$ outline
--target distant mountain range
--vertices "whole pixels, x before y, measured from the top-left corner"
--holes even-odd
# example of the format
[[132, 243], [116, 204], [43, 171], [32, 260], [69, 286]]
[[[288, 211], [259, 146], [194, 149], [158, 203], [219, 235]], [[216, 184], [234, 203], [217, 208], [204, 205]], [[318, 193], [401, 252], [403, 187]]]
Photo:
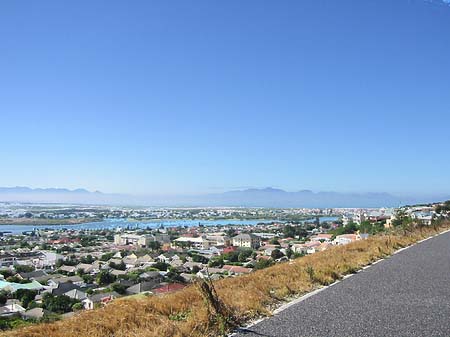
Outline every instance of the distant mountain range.
[[63, 188], [35, 188], [35, 189], [28, 187], [16, 186], [18, 187], [0, 187], [0, 193], [34, 193], [32, 194], [41, 193], [102, 193], [97, 191], [95, 192], [91, 192], [85, 189], [80, 188], [72, 190]]
[[153, 195], [141, 196], [118, 194], [108, 194], [97, 191], [91, 192], [85, 189], [45, 188], [13, 187], [0, 187], [0, 201], [17, 202], [58, 203], [127, 205], [156, 206], [205, 206], [232, 206], [251, 207], [298, 208], [302, 207], [309, 208], [367, 207], [395, 207], [404, 204], [426, 203], [450, 199], [450, 195], [446, 195], [423, 197], [413, 197], [403, 198], [386, 193], [350, 193], [328, 192], [315, 192], [308, 190], [302, 190], [295, 192], [289, 192], [271, 187], [260, 189], [253, 188], [242, 190], [237, 190], [221, 193], [197, 195], [157, 196]]

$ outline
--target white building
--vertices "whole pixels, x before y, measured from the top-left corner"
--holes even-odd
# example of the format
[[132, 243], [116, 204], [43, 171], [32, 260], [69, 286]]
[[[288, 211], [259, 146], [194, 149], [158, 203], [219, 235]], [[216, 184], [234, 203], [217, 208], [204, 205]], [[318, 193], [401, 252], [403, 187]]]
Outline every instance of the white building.
[[241, 234], [236, 236], [232, 238], [233, 244], [233, 246], [250, 248], [255, 249], [259, 248], [260, 244], [260, 239], [259, 237], [252, 234]]
[[114, 243], [117, 245], [131, 245], [144, 248], [148, 246], [148, 245], [151, 241], [155, 241], [153, 237], [149, 235], [139, 235], [127, 233], [123, 233], [125, 234], [116, 234], [114, 237]]

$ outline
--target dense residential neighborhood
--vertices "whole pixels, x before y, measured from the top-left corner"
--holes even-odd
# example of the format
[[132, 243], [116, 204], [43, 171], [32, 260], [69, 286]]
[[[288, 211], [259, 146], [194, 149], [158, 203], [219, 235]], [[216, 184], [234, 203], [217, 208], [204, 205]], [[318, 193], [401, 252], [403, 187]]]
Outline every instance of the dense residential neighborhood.
[[[400, 226], [405, 222], [418, 221], [424, 225], [431, 225], [434, 220], [447, 216], [449, 211], [449, 203], [409, 207], [397, 209], [338, 209], [325, 212], [337, 214], [334, 220], [320, 221], [319, 217], [311, 221], [274, 221], [252, 225], [232, 225], [190, 226], [139, 228], [61, 229], [49, 227], [37, 227], [30, 231], [19, 233], [2, 232], [0, 239], [0, 316], [3, 329], [10, 328], [16, 324], [59, 319], [72, 315], [81, 310], [90, 310], [107, 305], [118, 298], [129, 296], [157, 296], [182, 289], [197, 278], [217, 279], [242, 275], [280, 263], [356, 241], [365, 239], [392, 226]], [[279, 210], [286, 214], [297, 214], [298, 210]], [[310, 210], [316, 217], [316, 210]]]

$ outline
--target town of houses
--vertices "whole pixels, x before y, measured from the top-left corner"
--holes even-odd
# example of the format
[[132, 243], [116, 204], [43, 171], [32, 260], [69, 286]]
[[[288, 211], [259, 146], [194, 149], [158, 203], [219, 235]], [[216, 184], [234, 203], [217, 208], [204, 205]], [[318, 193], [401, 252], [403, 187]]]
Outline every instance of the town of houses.
[[[0, 239], [0, 317], [38, 321], [50, 317], [63, 317], [72, 315], [81, 310], [89, 310], [106, 305], [111, 301], [124, 296], [157, 296], [182, 289], [197, 278], [217, 279], [251, 273], [256, 270], [328, 249], [336, 245], [343, 245], [359, 240], [363, 240], [381, 229], [391, 227], [400, 210], [389, 209], [364, 210], [358, 209], [336, 209], [331, 211], [321, 211], [323, 215], [334, 213], [337, 217], [335, 221], [293, 222], [273, 222], [254, 225], [181, 226], [142, 229], [64, 230], [48, 228], [37, 228], [32, 231], [19, 234], [3, 233]], [[447, 215], [443, 212], [437, 213], [435, 205], [416, 207], [405, 207], [401, 211], [409, 217], [429, 226], [436, 217]], [[316, 214], [311, 209], [308, 214]]]

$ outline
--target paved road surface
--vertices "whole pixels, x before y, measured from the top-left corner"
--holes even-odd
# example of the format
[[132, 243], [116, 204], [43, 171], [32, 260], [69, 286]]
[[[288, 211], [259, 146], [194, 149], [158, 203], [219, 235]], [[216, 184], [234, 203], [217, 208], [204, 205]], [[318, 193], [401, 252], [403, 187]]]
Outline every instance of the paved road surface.
[[418, 336], [422, 337], [443, 336], [450, 337], [450, 231], [402, 251], [397, 254], [294, 305], [276, 315], [240, 332], [235, 336], [244, 337], [289, 337], [372, 336]]

